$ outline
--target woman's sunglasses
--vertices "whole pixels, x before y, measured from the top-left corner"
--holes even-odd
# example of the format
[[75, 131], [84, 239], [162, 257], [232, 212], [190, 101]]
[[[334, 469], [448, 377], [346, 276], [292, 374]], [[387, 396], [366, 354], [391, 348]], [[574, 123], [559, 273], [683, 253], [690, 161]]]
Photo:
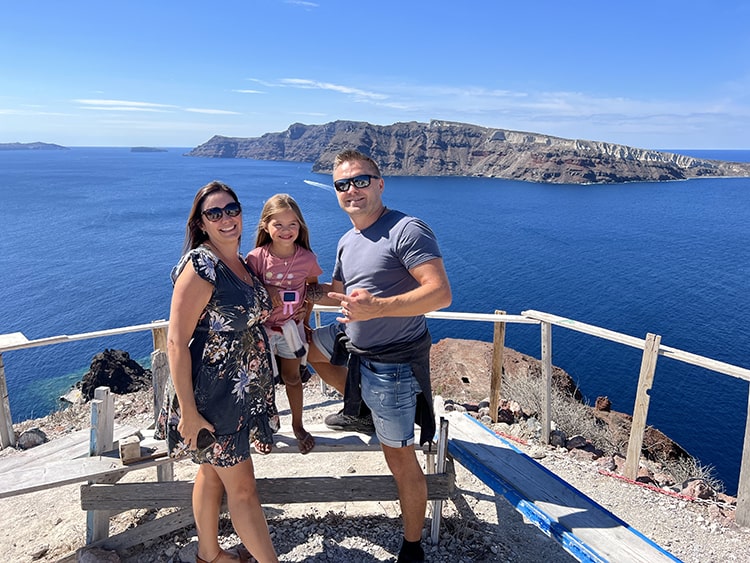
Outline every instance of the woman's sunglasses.
[[202, 213], [209, 222], [215, 222], [221, 219], [223, 214], [225, 214], [229, 217], [236, 217], [242, 212], [240, 202], [230, 202], [224, 208], [214, 207], [204, 210]]
[[380, 176], [368, 174], [364, 174], [349, 178], [341, 179], [334, 181], [334, 188], [340, 192], [347, 192], [351, 184], [358, 189], [367, 188], [370, 184], [372, 179], [379, 179]]
[[197, 435], [195, 451], [193, 453], [194, 458], [199, 461], [204, 462], [208, 461], [208, 454], [212, 452], [216, 439], [214, 434], [205, 428], [202, 428]]

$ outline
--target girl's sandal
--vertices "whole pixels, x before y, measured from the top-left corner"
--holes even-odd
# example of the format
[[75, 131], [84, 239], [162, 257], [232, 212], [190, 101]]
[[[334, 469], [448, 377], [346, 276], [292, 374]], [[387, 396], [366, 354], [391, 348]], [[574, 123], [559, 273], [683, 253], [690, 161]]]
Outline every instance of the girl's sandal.
[[315, 439], [309, 432], [305, 431], [299, 434], [296, 432], [294, 433], [297, 440], [299, 450], [302, 455], [308, 454], [315, 446]]
[[262, 442], [258, 440], [253, 441], [253, 446], [257, 453], [261, 455], [267, 455], [271, 453], [272, 449], [272, 444], [267, 444]]

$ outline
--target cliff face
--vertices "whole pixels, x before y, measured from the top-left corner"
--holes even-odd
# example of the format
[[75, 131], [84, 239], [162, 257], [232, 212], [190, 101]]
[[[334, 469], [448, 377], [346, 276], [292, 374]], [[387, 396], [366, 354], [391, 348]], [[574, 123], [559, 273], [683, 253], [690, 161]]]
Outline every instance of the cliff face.
[[569, 139], [451, 122], [433, 120], [429, 123], [412, 122], [378, 126], [362, 122], [338, 121], [320, 125], [293, 124], [284, 132], [268, 133], [256, 138], [234, 138], [217, 136], [188, 152], [189, 156], [313, 162], [312, 172], [330, 173], [335, 155], [343, 149], [354, 148], [368, 154], [380, 165], [382, 173], [387, 176], [464, 176], [489, 177], [548, 183], [589, 184], [676, 180], [710, 176], [750, 176], [750, 163], [734, 163], [702, 159], [602, 142]]

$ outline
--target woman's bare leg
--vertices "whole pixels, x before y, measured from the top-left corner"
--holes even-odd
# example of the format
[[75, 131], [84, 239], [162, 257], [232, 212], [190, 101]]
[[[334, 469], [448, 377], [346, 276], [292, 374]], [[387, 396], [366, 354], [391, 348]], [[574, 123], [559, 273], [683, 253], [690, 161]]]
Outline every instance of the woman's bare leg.
[[194, 483], [192, 495], [192, 504], [198, 539], [198, 556], [207, 561], [213, 560], [221, 550], [218, 540], [218, 523], [224, 492], [224, 486], [216, 472], [214, 467], [209, 464], [205, 463], [200, 465]]
[[270, 537], [265, 517], [258, 497], [252, 460], [249, 459], [230, 467], [216, 467], [215, 469], [226, 490], [230, 516], [235, 530], [245, 546], [260, 563], [277, 563], [278, 559]]

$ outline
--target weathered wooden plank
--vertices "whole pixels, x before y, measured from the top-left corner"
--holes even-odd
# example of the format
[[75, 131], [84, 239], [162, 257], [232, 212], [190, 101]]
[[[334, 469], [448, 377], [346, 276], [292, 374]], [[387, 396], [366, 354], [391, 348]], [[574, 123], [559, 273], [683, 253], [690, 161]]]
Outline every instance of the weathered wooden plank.
[[743, 449], [738, 488], [737, 499], [737, 505], [735, 517], [738, 525], [746, 527], [750, 525], [750, 395], [748, 399], [746, 421]]
[[445, 415], [450, 423], [449, 453], [497, 492], [503, 494], [519, 511], [581, 561], [600, 561], [638, 563], [674, 562], [679, 560], [579, 491], [468, 416], [453, 412]]
[[[392, 475], [348, 475], [332, 477], [296, 477], [258, 478], [256, 482], [261, 504], [283, 504], [352, 501], [398, 501], [398, 492]], [[81, 485], [81, 505], [83, 510], [107, 510], [115, 512], [138, 508], [157, 509], [171, 507], [190, 507], [193, 483], [187, 481], [127, 483]], [[427, 474], [428, 500], [448, 499], [455, 487], [455, 473]]]
[[10, 446], [15, 446], [16, 440], [12, 422], [12, 417], [10, 408], [9, 397], [2, 354], [0, 352], [0, 449]]
[[90, 545], [109, 550], [115, 550], [119, 552], [161, 537], [180, 529], [194, 524], [192, 508], [184, 508], [147, 522], [141, 523], [118, 534], [93, 543]]
[[542, 414], [541, 419], [542, 431], [542, 444], [549, 444], [551, 432], [552, 413], [552, 328], [550, 324], [546, 322], [541, 322], [541, 357], [542, 379]]
[[0, 334], [0, 347], [11, 346], [20, 344], [24, 344], [28, 342], [28, 340], [22, 332], [13, 332], [15, 333]]
[[[492, 362], [491, 367], [490, 394], [490, 416], [494, 422], [497, 422], [502, 383], [502, 374], [506, 325], [507, 324], [503, 322], [494, 323], [493, 334]], [[506, 311], [495, 310], [495, 314], [500, 315], [504, 315]]]
[[650, 394], [653, 384], [661, 336], [648, 332], [643, 353], [631, 427], [624, 471], [624, 475], [631, 480], [635, 480], [638, 472], [650, 401]]
[[[120, 461], [116, 443], [115, 449], [100, 456], [87, 457], [91, 430], [80, 430], [31, 449], [0, 459], [0, 498], [42, 490], [58, 486], [86, 481], [98, 481], [119, 471], [123, 472], [171, 463], [170, 459], [147, 460], [124, 466]], [[372, 451], [380, 448], [376, 437], [352, 432], [335, 432], [322, 425], [308, 425], [308, 429], [316, 438], [316, 448], [309, 455], [334, 452], [353, 451]], [[148, 438], [153, 431], [141, 430], [128, 426], [115, 426], [115, 437], [119, 439], [139, 433], [145, 437], [141, 445], [153, 447], [154, 454], [165, 450], [165, 443]], [[299, 453], [296, 439], [290, 431], [277, 433], [274, 437], [274, 453]]]
[[[69, 433], [28, 450], [23, 450], [4, 457], [0, 459], [0, 481], [5, 481], [4, 474], [21, 467], [27, 468], [36, 465], [72, 460], [76, 458], [88, 456], [91, 430], [87, 428]], [[138, 428], [128, 425], [115, 426], [114, 433], [115, 441], [139, 432]]]
[[105, 386], [100, 386], [95, 389], [94, 394], [94, 398], [91, 402], [91, 436], [89, 454], [92, 456], [100, 455], [113, 449], [114, 445], [114, 397], [109, 388]]
[[116, 449], [102, 456], [80, 458], [65, 461], [45, 462], [31, 466], [18, 468], [0, 474], [0, 498], [9, 497], [69, 484], [90, 481], [94, 482], [106, 479], [132, 471], [171, 462], [168, 458], [163, 458], [143, 461], [124, 466], [119, 459], [119, 454]]

